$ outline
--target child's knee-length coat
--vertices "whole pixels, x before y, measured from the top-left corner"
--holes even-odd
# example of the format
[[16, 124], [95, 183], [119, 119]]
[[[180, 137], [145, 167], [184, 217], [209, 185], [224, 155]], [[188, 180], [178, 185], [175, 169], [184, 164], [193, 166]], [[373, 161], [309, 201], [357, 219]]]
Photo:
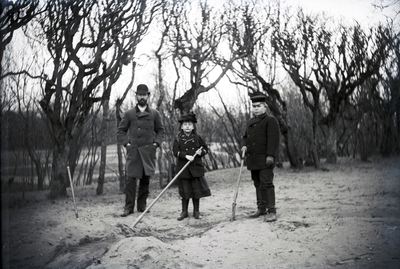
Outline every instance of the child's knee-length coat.
[[187, 179], [197, 177], [202, 177], [205, 173], [205, 169], [201, 157], [205, 156], [208, 152], [208, 148], [205, 142], [200, 136], [196, 134], [192, 134], [188, 136], [184, 134], [179, 134], [179, 136], [174, 140], [173, 149], [174, 156], [177, 156], [176, 173], [177, 173], [183, 168], [188, 161], [185, 157], [189, 155], [193, 156], [197, 150], [201, 147], [203, 147], [202, 151], [200, 156], [197, 155], [193, 161], [189, 165], [180, 175], [179, 178], [185, 178]]

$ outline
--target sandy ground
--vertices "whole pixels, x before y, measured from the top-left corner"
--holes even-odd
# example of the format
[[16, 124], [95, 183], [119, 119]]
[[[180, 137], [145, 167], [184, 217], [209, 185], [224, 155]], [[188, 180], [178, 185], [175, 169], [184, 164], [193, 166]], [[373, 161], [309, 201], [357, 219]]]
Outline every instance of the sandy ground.
[[[168, 190], [135, 227], [131, 227], [140, 214], [136, 213], [125, 218], [120, 217], [124, 203], [124, 195], [118, 192], [118, 183], [106, 183], [103, 196], [95, 196], [96, 185], [75, 188], [75, 194], [79, 219], [75, 215], [72, 196], [51, 201], [46, 199], [47, 191], [25, 193], [22, 200], [22, 193], [2, 193], [2, 268], [89, 268], [93, 269], [108, 268], [400, 268], [400, 157], [387, 159], [375, 158], [366, 163], [352, 159], [339, 159], [337, 165], [322, 164], [323, 169], [307, 168], [301, 171], [292, 171], [285, 162], [283, 169], [275, 169], [275, 183], [278, 212], [278, 221], [271, 223], [264, 222], [263, 217], [249, 220], [248, 215], [255, 210], [255, 191], [248, 171], [244, 168], [238, 196], [235, 221], [231, 221], [232, 203], [239, 168], [207, 172], [207, 178], [213, 196], [201, 199], [200, 209], [203, 219], [197, 220], [191, 217], [180, 222], [176, 220], [181, 209], [177, 188], [173, 186]], [[151, 184], [151, 193], [148, 204], [161, 192], [155, 179]]]

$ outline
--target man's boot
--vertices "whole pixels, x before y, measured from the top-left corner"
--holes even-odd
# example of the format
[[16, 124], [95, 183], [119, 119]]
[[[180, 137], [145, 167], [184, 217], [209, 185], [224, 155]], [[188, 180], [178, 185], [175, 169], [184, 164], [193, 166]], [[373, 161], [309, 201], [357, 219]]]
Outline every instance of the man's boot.
[[[137, 208], [138, 212], [144, 212], [146, 209], [146, 202], [149, 195], [149, 188], [150, 176], [147, 176], [143, 175], [139, 182], [138, 196], [137, 199]], [[148, 213], [151, 211], [147, 211]]]
[[266, 201], [266, 206], [268, 210], [268, 213], [265, 219], [266, 222], [272, 222], [277, 220], [276, 214], [275, 199], [275, 195], [274, 186], [270, 187], [267, 189], [262, 191]]
[[125, 217], [131, 214], [133, 214], [135, 205], [136, 195], [136, 178], [130, 177], [127, 176], [125, 182], [125, 205], [123, 213], [119, 216], [124, 217]]
[[189, 199], [183, 199], [182, 197], [182, 210], [181, 215], [176, 219], [179, 221], [180, 221], [190, 216], [188, 214], [188, 209]]
[[266, 209], [258, 208], [258, 210], [254, 213], [249, 216], [251, 218], [257, 218], [262, 215], [267, 215], [267, 213]]
[[251, 218], [257, 218], [262, 215], [266, 215], [267, 213], [266, 208], [266, 204], [264, 198], [263, 200], [262, 191], [259, 187], [256, 187], [256, 192], [257, 204], [258, 210], [254, 213], [249, 216]]
[[194, 211], [194, 215], [193, 215], [196, 219], [200, 219], [201, 218], [199, 210], [199, 203], [200, 199], [192, 199], [193, 201]]
[[277, 220], [276, 213], [268, 212], [268, 213], [265, 219], [266, 222], [272, 222]]

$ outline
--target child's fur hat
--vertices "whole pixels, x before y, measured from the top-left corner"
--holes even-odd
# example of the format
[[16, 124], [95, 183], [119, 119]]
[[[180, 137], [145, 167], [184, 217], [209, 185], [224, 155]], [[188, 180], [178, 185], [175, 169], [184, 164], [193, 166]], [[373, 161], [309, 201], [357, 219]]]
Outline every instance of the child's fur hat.
[[189, 112], [189, 113], [182, 115], [182, 117], [177, 121], [180, 123], [187, 121], [189, 121], [195, 123], [197, 122], [196, 116], [193, 112]]

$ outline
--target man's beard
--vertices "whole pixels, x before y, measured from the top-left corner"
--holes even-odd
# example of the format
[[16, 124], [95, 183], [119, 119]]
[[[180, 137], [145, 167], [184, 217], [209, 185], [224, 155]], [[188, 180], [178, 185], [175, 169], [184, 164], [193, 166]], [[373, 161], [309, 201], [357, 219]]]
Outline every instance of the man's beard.
[[147, 100], [143, 99], [139, 99], [138, 102], [139, 105], [141, 106], [145, 106], [147, 104]]

